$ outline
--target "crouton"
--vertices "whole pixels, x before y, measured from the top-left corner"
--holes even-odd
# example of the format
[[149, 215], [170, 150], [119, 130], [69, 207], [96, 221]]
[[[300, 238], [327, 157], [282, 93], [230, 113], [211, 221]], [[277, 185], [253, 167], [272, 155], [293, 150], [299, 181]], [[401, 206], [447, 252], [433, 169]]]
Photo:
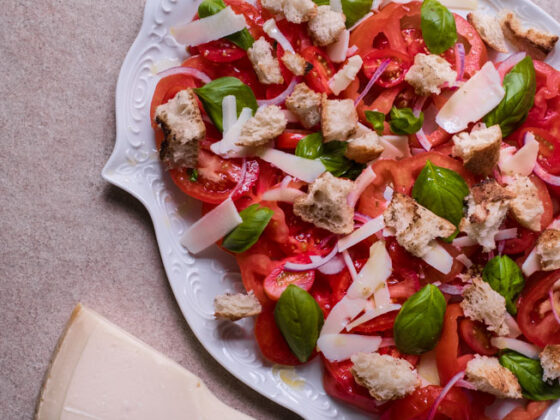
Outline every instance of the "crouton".
[[467, 14], [467, 21], [472, 25], [486, 44], [493, 49], [499, 52], [508, 53], [509, 50], [505, 40], [503, 31], [501, 27], [499, 19], [494, 16], [488, 15], [478, 11]]
[[281, 59], [283, 63], [290, 72], [297, 76], [302, 76], [306, 73], [307, 63], [303, 57], [296, 53], [290, 51], [286, 51]]
[[364, 126], [358, 125], [358, 128], [355, 134], [348, 140], [347, 147], [345, 154], [346, 157], [360, 163], [366, 163], [371, 161], [380, 156], [384, 149], [383, 145], [381, 144], [379, 136], [375, 131], [371, 130]]
[[475, 355], [475, 357], [467, 363], [466, 374], [467, 379], [477, 390], [489, 393], [499, 398], [522, 398], [522, 394], [520, 385], [515, 375], [509, 370], [501, 365], [498, 359], [494, 357]]
[[449, 62], [439, 56], [432, 54], [429, 55], [421, 53], [415, 56], [414, 64], [408, 71], [405, 77], [405, 81], [409, 83], [415, 90], [416, 94], [423, 96], [441, 93], [441, 86], [446, 83], [450, 85], [456, 81], [457, 73], [452, 68]]
[[310, 21], [313, 17], [317, 15], [318, 11], [318, 6], [311, 0], [283, 0], [283, 11], [285, 16], [288, 21], [294, 23], [298, 24]]
[[263, 36], [253, 43], [252, 47], [247, 50], [248, 56], [257, 75], [260, 82], [264, 84], [282, 84], [284, 81], [283, 77], [281, 73], [280, 66], [277, 58], [272, 55], [272, 46]]
[[473, 277], [472, 283], [465, 288], [463, 294], [463, 300], [460, 304], [464, 312], [465, 316], [473, 320], [481, 321], [485, 323], [489, 331], [493, 331], [502, 336], [509, 334], [509, 329], [505, 321], [507, 312], [505, 298], [493, 289], [489, 284], [479, 277]]
[[468, 208], [466, 217], [462, 219], [459, 228], [484, 248], [485, 253], [491, 250], [496, 246], [494, 238], [507, 214], [510, 202], [515, 197], [511, 193], [501, 186], [492, 178], [472, 187], [471, 192], [467, 198], [467, 202]]
[[331, 78], [329, 82], [329, 86], [334, 95], [338, 95], [349, 86], [356, 77], [361, 68], [363, 63], [362, 59], [359, 55], [355, 55], [350, 57], [344, 66]]
[[552, 381], [560, 378], [560, 345], [547, 345], [544, 349], [540, 354], [540, 362], [543, 369], [543, 381]]
[[163, 130], [164, 134], [164, 139], [161, 145], [160, 154], [160, 159], [165, 163], [168, 168], [196, 168], [197, 166], [200, 140], [204, 139], [206, 135], [206, 129], [200, 111], [195, 93], [190, 87], [177, 93], [176, 96], [165, 104], [158, 106], [155, 113], [155, 120]]
[[311, 89], [304, 83], [300, 83], [295, 86], [294, 90], [285, 102], [287, 109], [296, 115], [303, 126], [309, 129], [319, 124], [321, 117], [321, 94], [316, 92]]
[[254, 147], [264, 145], [268, 143], [281, 134], [285, 129], [287, 125], [287, 120], [285, 115], [281, 108], [275, 105], [269, 105], [258, 109], [254, 117], [250, 118], [243, 126], [238, 140], [235, 145], [242, 146], [250, 146]]
[[506, 190], [516, 197], [510, 201], [510, 211], [514, 218], [523, 226], [538, 233], [541, 229], [541, 218], [544, 212], [544, 207], [542, 202], [539, 197], [538, 189], [528, 176], [517, 176], [512, 177], [512, 182], [506, 186]]
[[384, 213], [384, 218], [386, 226], [395, 230], [398, 243], [406, 249], [410, 253], [418, 257], [423, 257], [430, 249], [430, 245], [437, 237], [448, 237], [454, 233], [456, 229], [454, 225], [448, 221], [438, 216], [419, 204], [412, 198], [401, 193], [395, 192], [389, 205]]
[[452, 139], [454, 146], [452, 150], [453, 155], [461, 158], [466, 169], [478, 175], [485, 176], [491, 174], [499, 159], [502, 140], [502, 133], [499, 124], [488, 128], [483, 124], [479, 124], [472, 129], [471, 133], [464, 132], [454, 135]]
[[321, 120], [322, 132], [325, 142], [334, 140], [345, 141], [355, 133], [357, 129], [358, 119], [358, 115], [352, 99], [332, 100], [328, 100], [326, 94], [323, 94], [321, 102]]
[[352, 364], [351, 372], [355, 380], [358, 384], [367, 388], [371, 396], [376, 400], [383, 401], [399, 399], [411, 393], [420, 385], [420, 381], [416, 371], [413, 366], [407, 361], [403, 359], [377, 353], [357, 353], [351, 357]]
[[284, 0], [261, 0], [261, 4], [263, 8], [264, 8], [270, 12], [276, 14], [281, 14], [283, 17], [283, 14]]
[[550, 229], [546, 229], [540, 236], [537, 242], [536, 248], [536, 253], [542, 270], [549, 271], [560, 269], [560, 230]]
[[345, 21], [346, 19], [345, 14], [333, 11], [329, 5], [323, 5], [318, 7], [316, 15], [308, 22], [308, 29], [311, 37], [314, 43], [319, 46], [326, 46], [335, 42], [339, 36], [345, 29]]
[[348, 234], [352, 232], [354, 227], [353, 216], [354, 218], [354, 208], [348, 205], [347, 200], [348, 194], [352, 191], [354, 184], [352, 181], [334, 177], [331, 173], [326, 172], [314, 181], [309, 187], [307, 195], [296, 199], [293, 208], [294, 213], [305, 221], [312, 223], [316, 226], [330, 231], [336, 234]]
[[553, 34], [533, 28], [526, 30], [517, 16], [511, 11], [507, 11], [502, 14], [501, 24], [503, 32], [507, 38], [521, 50], [526, 52], [533, 58], [539, 60], [544, 60], [549, 53], [553, 50], [559, 37]]
[[252, 292], [248, 294], [239, 293], [237, 294], [228, 294], [216, 296], [214, 300], [214, 307], [215, 311], [214, 315], [216, 319], [228, 319], [234, 321], [247, 317], [255, 316], [261, 313], [262, 309], [261, 304]]

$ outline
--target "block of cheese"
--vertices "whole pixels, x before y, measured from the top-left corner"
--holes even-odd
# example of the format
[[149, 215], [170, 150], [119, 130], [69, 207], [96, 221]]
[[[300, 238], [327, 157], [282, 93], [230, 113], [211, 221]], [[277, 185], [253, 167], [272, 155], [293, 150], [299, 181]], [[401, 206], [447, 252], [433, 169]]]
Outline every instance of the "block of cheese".
[[82, 420], [86, 419], [121, 420], [132, 419], [136, 420], [219, 419], [247, 420], [251, 418], [227, 406], [211, 393], [198, 377], [93, 311], [78, 304], [57, 347], [42, 389], [35, 416], [35, 420]]

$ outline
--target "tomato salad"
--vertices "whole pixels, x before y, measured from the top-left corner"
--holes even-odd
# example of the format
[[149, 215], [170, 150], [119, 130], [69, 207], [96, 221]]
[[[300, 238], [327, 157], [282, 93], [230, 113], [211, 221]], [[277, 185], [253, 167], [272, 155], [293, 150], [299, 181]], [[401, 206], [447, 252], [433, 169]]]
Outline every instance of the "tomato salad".
[[[560, 72], [534, 57], [533, 52], [513, 49], [508, 57], [491, 50], [504, 34], [498, 21], [475, 10], [466, 20], [436, 0], [391, 3], [372, 8], [372, 1], [261, 0], [254, 3], [237, 0], [203, 0], [193, 21], [173, 29], [172, 35], [187, 48], [188, 58], [178, 67], [163, 71], [152, 98], [151, 117], [158, 150], [169, 175], [184, 193], [203, 202], [203, 217], [188, 229], [182, 243], [193, 254], [215, 243], [237, 258], [247, 295], [230, 295], [217, 315], [234, 319], [256, 314], [255, 336], [263, 356], [275, 364], [296, 366], [318, 357], [324, 364], [324, 387], [328, 395], [385, 419], [486, 419], [485, 410], [499, 398], [514, 398], [519, 402], [506, 419], [536, 419], [560, 394], [560, 215]], [[490, 39], [481, 19], [493, 29], [498, 40]]]

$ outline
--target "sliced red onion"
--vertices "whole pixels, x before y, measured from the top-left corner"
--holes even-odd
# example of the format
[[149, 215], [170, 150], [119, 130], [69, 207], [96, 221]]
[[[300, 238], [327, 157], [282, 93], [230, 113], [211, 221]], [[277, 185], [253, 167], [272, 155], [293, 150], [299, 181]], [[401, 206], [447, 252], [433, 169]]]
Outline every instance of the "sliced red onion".
[[318, 271], [324, 274], [328, 275], [332, 275], [340, 273], [345, 267], [345, 263], [343, 258], [341, 255], [337, 255], [329, 261], [318, 268]]
[[457, 77], [456, 81], [459, 82], [463, 80], [465, 67], [465, 48], [463, 44], [459, 42], [457, 42], [455, 46], [456, 65], [457, 71]]
[[350, 207], [355, 207], [355, 206], [361, 195], [369, 185], [376, 178], [376, 174], [372, 170], [371, 166], [367, 166], [358, 177], [354, 183], [353, 190], [348, 194], [347, 198], [347, 202]]
[[520, 52], [515, 54], [514, 54], [509, 57], [498, 65], [497, 69], [500, 74], [503, 78], [508, 71], [510, 70], [517, 64], [526, 57], [526, 53], [524, 52]]
[[517, 339], [505, 337], [493, 337], [490, 341], [493, 346], [499, 349], [510, 349], [515, 351], [527, 357], [534, 359], [538, 359], [539, 351], [538, 347], [523, 341]]
[[424, 153], [427, 151], [423, 148], [417, 148], [411, 147], [410, 150], [412, 155], [414, 156], [420, 154]]
[[452, 285], [446, 284], [444, 283], [437, 287], [439, 288], [441, 292], [451, 295], [454, 295], [461, 296], [464, 290], [464, 286]]
[[342, 238], [338, 242], [338, 247], [340, 251], [343, 251], [374, 235], [378, 232], [382, 231], [385, 226], [383, 215], [381, 215], [364, 223], [361, 227], [356, 230], [348, 235]]
[[246, 172], [247, 170], [247, 165], [246, 160], [244, 157], [242, 160], [242, 170], [237, 184], [230, 194], [230, 197], [234, 197], [235, 195], [242, 186], [245, 179]]
[[357, 106], [367, 94], [371, 89], [375, 83], [381, 76], [387, 68], [391, 60], [386, 58], [380, 65], [369, 81], [364, 89], [360, 94], [356, 100], [354, 101], [354, 105]]
[[508, 229], [504, 229], [497, 232], [494, 237], [495, 241], [499, 241], [511, 239], [516, 238], [518, 233], [518, 229], [516, 228], [510, 228]]
[[347, 250], [346, 250], [342, 252], [345, 264], [349, 271], [353, 281], [356, 281], [358, 276], [356, 269], [350, 256]]
[[379, 348], [384, 347], [394, 346], [395, 344], [394, 338], [390, 337], [383, 337]]
[[455, 384], [459, 381], [463, 379], [465, 375], [465, 371], [461, 371], [451, 378], [442, 391], [434, 403], [426, 420], [433, 420], [437, 412], [437, 409], [448, 393]]
[[509, 331], [508, 337], [511, 338], [515, 338], [519, 337], [522, 333], [518, 324], [514, 317], [510, 314], [506, 312], [506, 315], [505, 322], [508, 327]]
[[365, 215], [357, 212], [355, 212], [354, 215], [354, 220], [364, 224], [370, 221], [371, 219], [371, 217]]
[[452, 242], [452, 245], [457, 248], [459, 248], [476, 245], [478, 243], [473, 239], [472, 239], [468, 236], [465, 236], [454, 239]]
[[535, 165], [534, 169], [534, 173], [545, 182], [548, 184], [555, 186], [560, 186], [560, 176], [550, 174], [537, 162]]
[[261, 99], [257, 100], [258, 106], [277, 105], [283, 103], [286, 99], [293, 91], [298, 81], [295, 76], [290, 83], [284, 91], [277, 96], [273, 98], [269, 99]]
[[285, 51], [295, 52], [293, 48], [289, 41], [279, 29], [276, 24], [275, 19], [271, 18], [264, 23], [262, 27], [267, 34], [269, 36], [280, 44]]
[[370, 18], [373, 14], [373, 12], [369, 12], [356, 22], [353, 26], [348, 29], [350, 32], [357, 28], [359, 26], [366, 20]]
[[192, 68], [188, 67], [179, 66], [173, 67], [162, 71], [156, 74], [162, 78], [178, 74], [182, 74], [194, 77], [206, 84], [211, 82], [213, 80], [203, 72], [197, 69]]
[[[422, 126], [416, 134], [418, 141], [422, 147], [426, 151], [431, 151], [432, 146], [427, 137]], [[428, 97], [424, 95], [423, 97], [419, 97], [414, 106], [413, 112], [416, 117], [418, 117]]]
[[298, 198], [306, 195], [305, 193], [295, 188], [285, 187], [281, 187], [279, 188], [274, 188], [263, 193], [261, 197], [263, 201], [279, 201], [283, 202], [294, 203]]
[[560, 280], [557, 280], [552, 286], [549, 291], [549, 297], [552, 309], [552, 312], [556, 321], [560, 324], [560, 318], [559, 309], [554, 297], [555, 288], [560, 285]]
[[338, 252], [338, 248], [336, 244], [327, 256], [321, 258], [313, 259], [311, 263], [304, 264], [300, 264], [289, 262], [285, 263], [284, 268], [289, 271], [306, 271], [316, 269], [321, 266], [325, 264], [333, 258], [335, 257]]
[[473, 263], [465, 254], [460, 254], [458, 255], [457, 255], [456, 259], [464, 265], [467, 269], [471, 267], [472, 267]]
[[457, 386], [463, 388], [471, 390], [476, 390], [476, 387], [469, 382], [463, 379], [461, 379], [456, 382], [456, 384]]

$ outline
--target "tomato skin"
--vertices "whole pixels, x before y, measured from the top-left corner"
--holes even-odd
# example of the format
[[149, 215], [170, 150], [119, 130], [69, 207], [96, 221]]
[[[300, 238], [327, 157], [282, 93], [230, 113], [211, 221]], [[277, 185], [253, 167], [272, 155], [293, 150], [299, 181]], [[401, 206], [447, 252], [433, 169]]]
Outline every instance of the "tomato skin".
[[377, 335], [381, 332], [388, 331], [392, 330], [394, 325], [395, 320], [398, 314], [398, 311], [393, 311], [379, 316], [371, 320], [361, 324], [353, 328], [350, 332], [355, 333], [369, 335]]
[[369, 80], [377, 70], [380, 64], [386, 59], [390, 59], [390, 62], [387, 68], [381, 76], [375, 83], [382, 87], [387, 88], [396, 86], [403, 82], [407, 71], [412, 64], [409, 56], [398, 51], [387, 49], [373, 49], [364, 56], [363, 73]]
[[275, 323], [273, 309], [271, 307], [264, 309], [258, 316], [255, 323], [255, 336], [260, 349], [264, 357], [274, 363], [291, 366], [296, 366], [302, 364], [291, 351], [281, 332]]
[[483, 324], [476, 322], [464, 317], [459, 323], [459, 329], [461, 337], [466, 344], [476, 353], [488, 356], [495, 355], [499, 350], [490, 344], [490, 336]]
[[199, 45], [195, 47], [198, 53], [207, 60], [218, 63], [231, 62], [238, 60], [246, 55], [245, 51], [227, 39], [219, 39], [208, 43]]
[[458, 35], [466, 39], [470, 45], [470, 49], [465, 58], [465, 76], [468, 78], [472, 77], [488, 60], [488, 56], [486, 46], [474, 28], [467, 20], [456, 14], [453, 14], [455, 19], [457, 31]]
[[274, 269], [271, 272], [266, 278], [264, 282], [264, 287], [266, 295], [272, 300], [278, 300], [286, 288], [291, 284], [293, 284], [307, 291], [311, 290], [315, 277], [315, 271], [311, 270], [302, 272], [292, 272], [284, 269], [284, 262], [282, 262]]
[[[180, 91], [190, 87], [191, 88], [197, 87], [195, 81], [191, 76], [180, 74], [163, 77], [156, 86], [152, 99], [150, 110], [150, 118], [152, 126], [155, 130], [161, 130], [155, 120], [155, 113], [158, 106], [166, 103], [173, 98]], [[158, 150], [159, 148], [159, 144], [157, 144]]]
[[275, 144], [277, 148], [285, 150], [294, 150], [301, 139], [308, 135], [312, 133], [310, 130], [285, 130], [281, 135], [276, 138]]
[[535, 420], [539, 418], [546, 410], [552, 403], [551, 401], [530, 401], [526, 407], [518, 407], [514, 409], [503, 418], [503, 420]]
[[302, 57], [314, 67], [304, 76], [304, 78], [309, 87], [316, 91], [316, 92], [329, 94], [331, 91], [328, 82], [335, 72], [334, 66], [327, 54], [317, 47], [311, 46], [304, 49], [301, 53]]
[[517, 137], [517, 144], [520, 149], [524, 144], [524, 137], [529, 132], [533, 133], [540, 145], [538, 159], [539, 164], [548, 172], [552, 174], [560, 174], [560, 139], [552, 135], [545, 129], [536, 127], [524, 127], [519, 133]]
[[560, 344], [560, 326], [556, 321], [553, 314], [550, 310], [543, 316], [539, 312], [540, 305], [549, 298], [549, 290], [555, 282], [560, 279], [560, 269], [549, 273], [537, 273], [530, 278], [521, 294], [518, 304], [518, 308], [517, 321], [524, 336], [531, 342], [543, 348], [546, 344]]

